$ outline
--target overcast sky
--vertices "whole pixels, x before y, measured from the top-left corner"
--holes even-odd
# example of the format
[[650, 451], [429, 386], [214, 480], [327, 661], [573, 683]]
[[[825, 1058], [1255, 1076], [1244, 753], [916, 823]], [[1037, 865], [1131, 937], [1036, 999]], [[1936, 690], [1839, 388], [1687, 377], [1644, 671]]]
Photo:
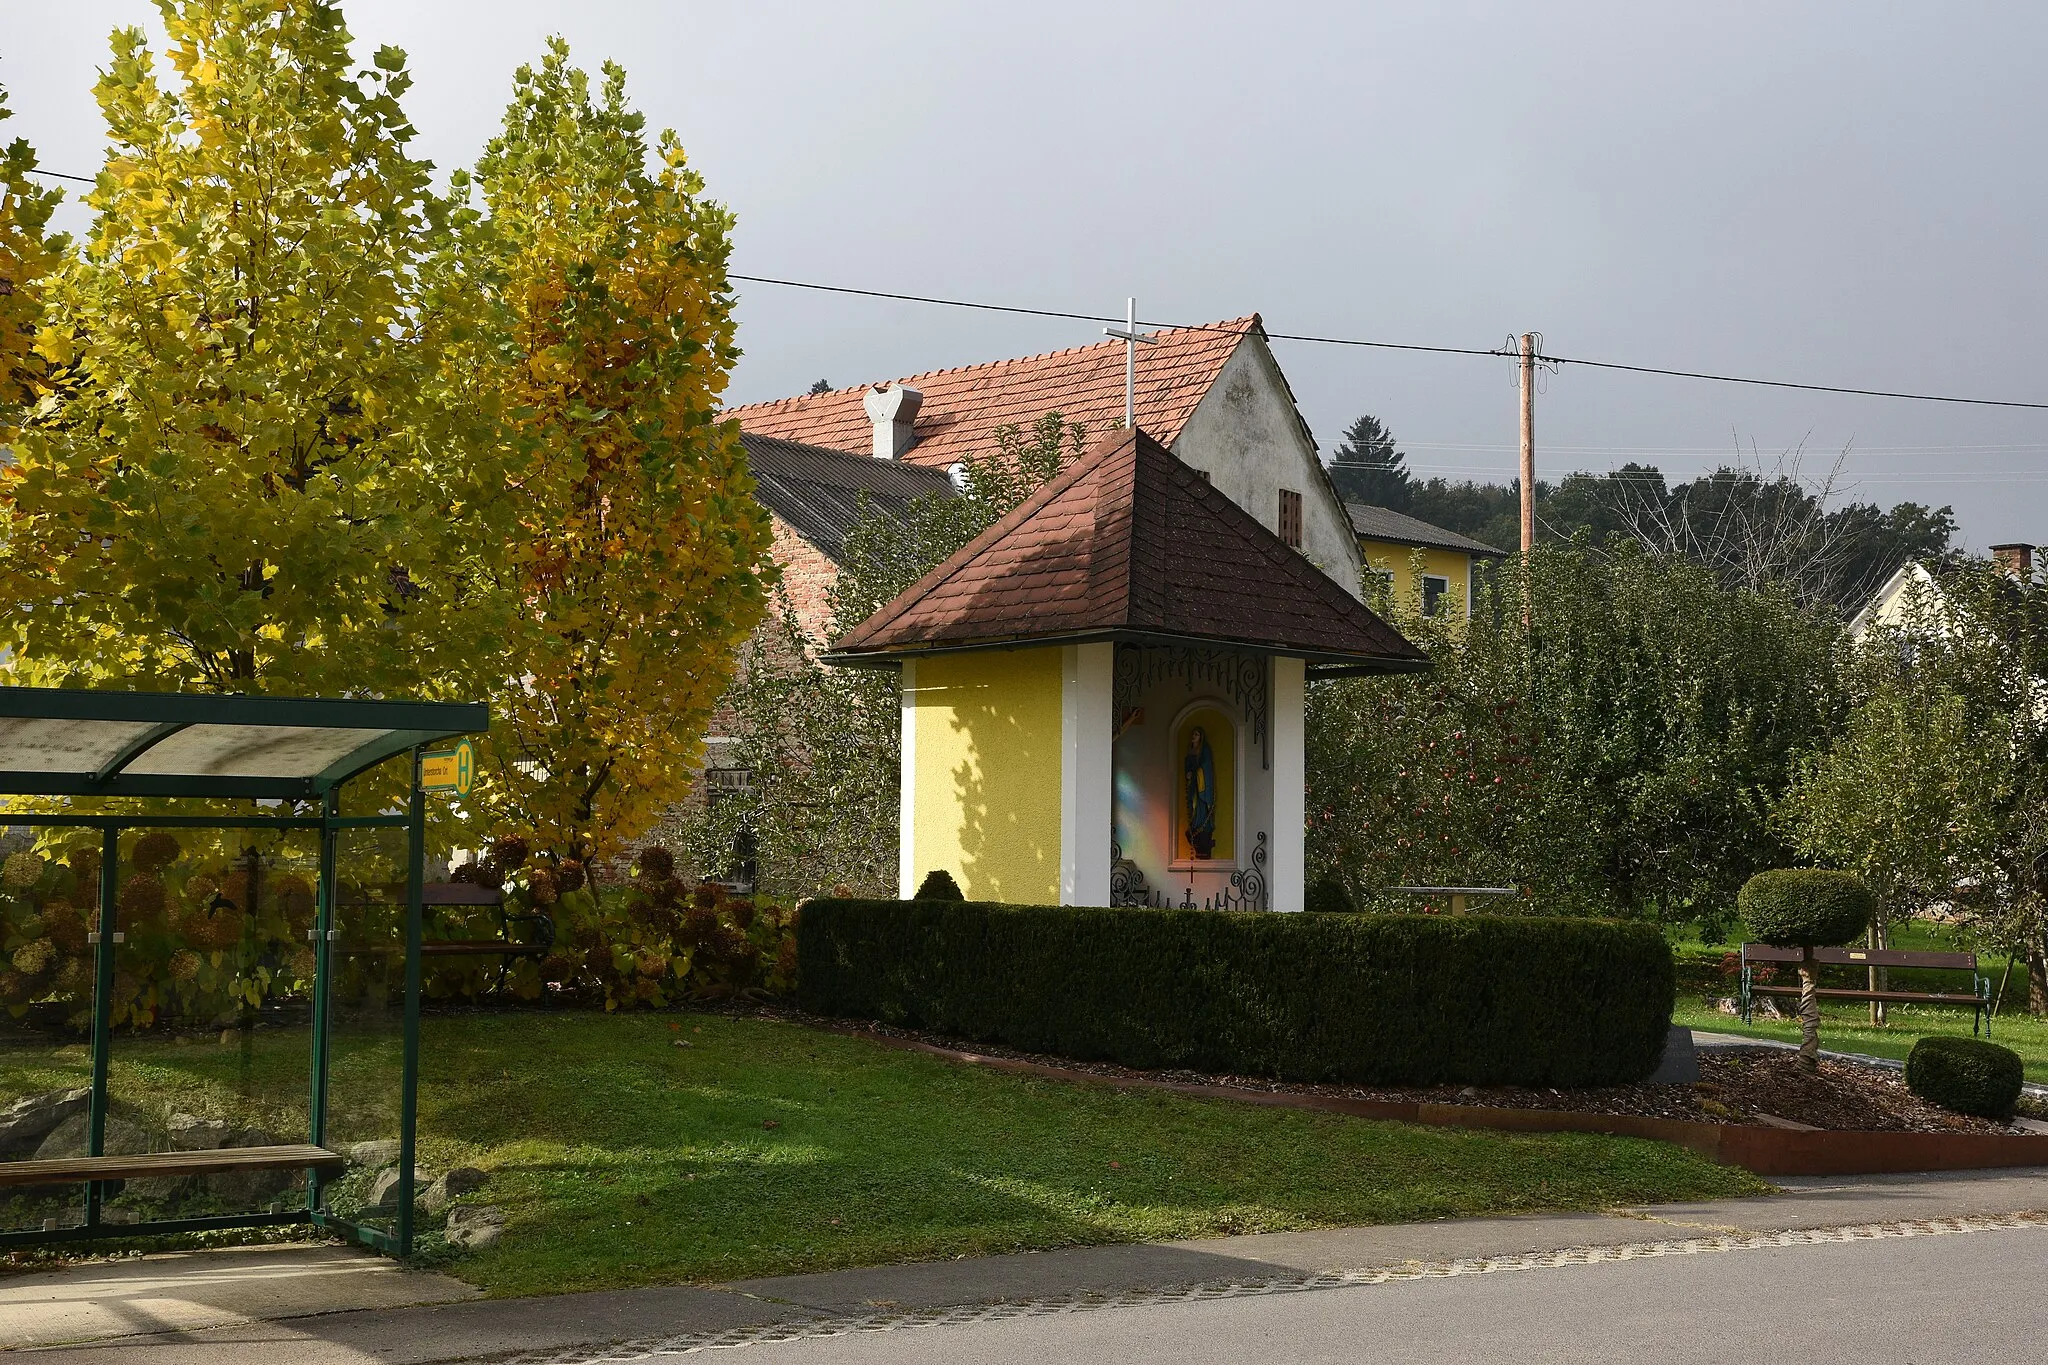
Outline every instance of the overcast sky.
[[[560, 31], [587, 65], [618, 58], [652, 126], [675, 126], [713, 193], [736, 209], [739, 272], [1086, 312], [1118, 313], [1130, 293], [1146, 319], [1200, 323], [1260, 311], [1270, 330], [1484, 348], [1533, 328], [1555, 354], [1853, 386], [2048, 401], [2039, 333], [2048, 300], [2048, 181], [2042, 174], [2048, 10], [2038, 4], [1460, 4], [1133, 4], [687, 3], [682, 0], [346, 0], [361, 54], [391, 42], [410, 53], [420, 152], [444, 168], [470, 162], [494, 129], [515, 68]], [[1769, 460], [1803, 443], [1811, 476], [1847, 447], [1856, 497], [1955, 505], [1968, 544], [2048, 539], [2048, 414], [1763, 390], [1568, 368], [1548, 378], [1537, 411], [1542, 474], [1646, 460], [1688, 475], [1753, 445]], [[1092, 342], [1100, 328], [745, 286], [735, 402]], [[1326, 451], [1362, 411], [1388, 421], [1418, 468], [1455, 477], [1508, 477], [1514, 465], [1515, 398], [1508, 362], [1277, 343], [1304, 414]], [[90, 89], [110, 28], [153, 17], [142, 0], [0, 0], [0, 73], [16, 113], [4, 133], [34, 141], [47, 167], [93, 174], [102, 142]]]

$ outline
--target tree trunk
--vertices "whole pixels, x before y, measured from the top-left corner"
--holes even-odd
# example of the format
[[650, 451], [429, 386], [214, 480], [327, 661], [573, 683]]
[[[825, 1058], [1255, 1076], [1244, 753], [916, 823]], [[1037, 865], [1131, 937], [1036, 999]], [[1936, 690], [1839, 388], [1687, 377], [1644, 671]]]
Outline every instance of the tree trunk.
[[[1888, 924], [1885, 912], [1881, 909], [1869, 928], [1868, 945], [1872, 950], [1883, 949], [1889, 947]], [[1888, 982], [1888, 971], [1884, 968], [1874, 965], [1867, 968], [1868, 989], [1873, 992], [1885, 990]], [[1884, 1001], [1869, 1001], [1870, 1021], [1875, 1027], [1886, 1024], [1886, 1011]]]
[[1817, 992], [1817, 974], [1813, 948], [1809, 946], [1803, 949], [1803, 959], [1798, 968], [1800, 987], [1799, 1014], [1801, 1026], [1800, 1062], [1809, 1070], [1817, 1070], [1819, 1062], [1819, 1029], [1820, 1015]]
[[2032, 936], [2027, 947], [2026, 962], [2028, 977], [2028, 1008], [2030, 1013], [2037, 1015], [2048, 1015], [2048, 943], [2040, 936]]

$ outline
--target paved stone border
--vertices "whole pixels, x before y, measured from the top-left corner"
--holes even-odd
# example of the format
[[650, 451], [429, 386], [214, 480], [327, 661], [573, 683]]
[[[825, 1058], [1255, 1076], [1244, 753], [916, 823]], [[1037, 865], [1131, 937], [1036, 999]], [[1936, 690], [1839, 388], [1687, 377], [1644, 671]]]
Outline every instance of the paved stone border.
[[2048, 1229], [2048, 1212], [1946, 1218], [1572, 1248], [1549, 1252], [1467, 1258], [1305, 1274], [1298, 1273], [1101, 1294], [1079, 1294], [966, 1305], [948, 1308], [820, 1317], [751, 1327], [644, 1338], [566, 1352], [542, 1351], [499, 1357], [500, 1365], [618, 1365], [720, 1349], [852, 1335], [1000, 1321], [1008, 1319], [1367, 1286], [1406, 1281], [1600, 1264], [1658, 1257], [2020, 1229]]

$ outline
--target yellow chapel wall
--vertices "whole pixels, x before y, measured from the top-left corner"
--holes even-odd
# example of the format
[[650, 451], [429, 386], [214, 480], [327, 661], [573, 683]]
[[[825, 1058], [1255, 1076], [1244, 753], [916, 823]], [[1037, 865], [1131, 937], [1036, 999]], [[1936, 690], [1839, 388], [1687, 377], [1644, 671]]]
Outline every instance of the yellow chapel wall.
[[1361, 555], [1369, 568], [1392, 576], [1393, 600], [1397, 603], [1420, 603], [1420, 586], [1416, 579], [1415, 560], [1418, 552], [1422, 559], [1422, 573], [1447, 578], [1449, 585], [1450, 615], [1460, 618], [1469, 616], [1472, 556], [1466, 553], [1434, 548], [1425, 548], [1361, 538]]
[[1061, 867], [1062, 650], [1055, 646], [1012, 650], [988, 650], [917, 659], [913, 689], [913, 774], [910, 856], [917, 881], [934, 868], [950, 871], [969, 899], [1031, 904], [1059, 904]]

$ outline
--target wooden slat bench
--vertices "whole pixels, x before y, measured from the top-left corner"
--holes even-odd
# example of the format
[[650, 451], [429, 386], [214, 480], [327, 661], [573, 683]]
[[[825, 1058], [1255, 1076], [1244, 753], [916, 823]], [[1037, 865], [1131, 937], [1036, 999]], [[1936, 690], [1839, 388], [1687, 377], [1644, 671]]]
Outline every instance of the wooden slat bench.
[[[1981, 973], [1975, 952], [1946, 952], [1856, 948], [1815, 948], [1815, 965], [1900, 968], [1970, 972], [1971, 991], [1914, 991], [1883, 989], [1820, 987], [1815, 991], [1818, 999], [1831, 999], [1941, 1005], [1968, 1008], [1973, 1011], [1973, 1035], [1981, 1027], [1988, 1037], [1991, 1005], [1990, 979]], [[1800, 964], [1804, 951], [1745, 942], [1741, 948], [1741, 1012], [1746, 1023], [1751, 1017], [1754, 997], [1763, 996], [1799, 998], [1802, 990], [1796, 980], [1786, 984], [1754, 982], [1754, 965]]]
[[344, 1155], [318, 1146], [301, 1144], [135, 1154], [131, 1155], [0, 1161], [0, 1186], [54, 1185], [80, 1182], [156, 1178], [176, 1178], [232, 1171], [311, 1168], [336, 1169], [348, 1164]]
[[[511, 961], [518, 958], [544, 959], [554, 950], [555, 926], [552, 917], [541, 911], [521, 912], [504, 910], [502, 892], [495, 888], [464, 882], [430, 882], [422, 886], [422, 906], [470, 906], [490, 908], [499, 923], [499, 935], [493, 938], [455, 939], [426, 939], [421, 946], [422, 957], [497, 955], [502, 958], [497, 986], [502, 989]], [[343, 948], [345, 956], [400, 955], [403, 946], [388, 944]], [[390, 904], [404, 904], [405, 887], [389, 887]], [[514, 925], [527, 925], [534, 937], [523, 939], [513, 937]], [[344, 910], [378, 902], [343, 903]]]

